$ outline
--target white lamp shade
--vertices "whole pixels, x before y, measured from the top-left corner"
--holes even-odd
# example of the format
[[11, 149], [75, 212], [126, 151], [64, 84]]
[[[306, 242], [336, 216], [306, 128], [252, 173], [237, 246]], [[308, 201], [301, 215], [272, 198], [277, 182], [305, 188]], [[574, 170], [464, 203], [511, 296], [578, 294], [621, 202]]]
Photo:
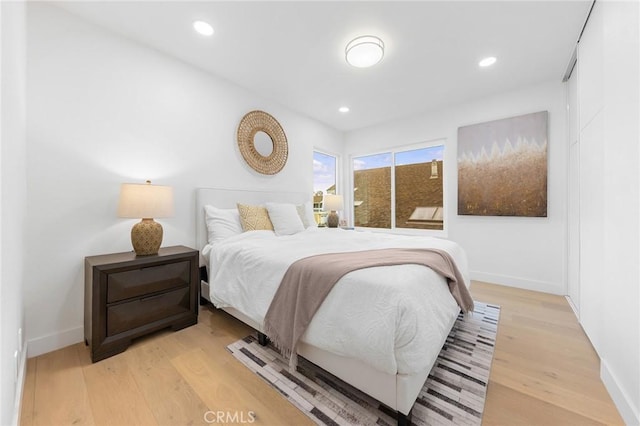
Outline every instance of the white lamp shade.
[[170, 217], [174, 215], [173, 189], [169, 186], [151, 185], [150, 183], [142, 184], [134, 184], [126, 183], [121, 185], [118, 213], [118, 217], [129, 218], [155, 218]]
[[342, 210], [344, 202], [343, 201], [343, 196], [341, 195], [325, 194], [323, 202], [323, 207], [325, 211], [335, 211]]
[[345, 53], [346, 61], [352, 66], [360, 68], [364, 68], [372, 66], [381, 61], [384, 55], [384, 43], [380, 38], [373, 36], [360, 36], [348, 43], [345, 49]]

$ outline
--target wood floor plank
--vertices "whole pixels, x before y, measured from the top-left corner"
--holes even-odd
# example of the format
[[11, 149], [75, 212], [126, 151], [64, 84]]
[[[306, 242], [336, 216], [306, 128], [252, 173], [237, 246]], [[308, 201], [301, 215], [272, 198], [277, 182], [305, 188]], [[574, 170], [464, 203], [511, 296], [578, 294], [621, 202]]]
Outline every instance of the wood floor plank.
[[[201, 327], [195, 326], [184, 330], [184, 333], [176, 334], [173, 338], [180, 342], [183, 347], [190, 348], [200, 347], [208, 354], [215, 359], [227, 359], [228, 353], [226, 346], [241, 338], [227, 333], [223, 333], [219, 330], [212, 330], [207, 327]], [[247, 333], [250, 333], [250, 329], [247, 328]]]
[[212, 363], [212, 359], [199, 347], [172, 360], [174, 365], [200, 397], [215, 412], [222, 412], [237, 416], [242, 416], [246, 419], [255, 416], [255, 425], [302, 425], [313, 424], [305, 415], [288, 403], [282, 404], [283, 398], [278, 395], [278, 399], [273, 399], [280, 404], [279, 410], [274, 410], [272, 405], [265, 405], [249, 391], [250, 386], [260, 387], [263, 393], [277, 395], [277, 391], [259, 380], [254, 382], [255, 375], [250, 379], [250, 383], [244, 383], [242, 375], [228, 374], [233, 365], [228, 362]]
[[203, 423], [203, 415], [209, 409], [198, 396], [171, 363], [171, 359], [163, 349], [162, 344], [167, 338], [162, 338], [125, 352], [122, 356], [126, 361], [129, 369], [159, 425], [178, 425], [199, 424]]
[[[485, 410], [483, 416], [483, 425], [508, 425], [512, 426], [521, 425], [569, 426], [571, 425], [580, 426], [605, 425], [599, 422], [564, 409], [553, 404], [533, 398], [501, 384], [490, 382], [488, 391], [492, 394], [492, 398], [485, 403]], [[505, 409], [505, 407], [517, 407], [517, 409]]]
[[82, 369], [88, 392], [92, 411], [97, 425], [112, 425], [116, 426], [129, 425], [154, 425], [158, 423], [130, 371], [125, 358], [120, 354], [93, 364], [86, 366]]
[[33, 425], [71, 424], [78, 425], [93, 425], [94, 421], [80, 363], [75, 346], [71, 346], [40, 356], [35, 361], [36, 371], [33, 418]]
[[34, 399], [35, 395], [36, 365], [36, 358], [31, 358], [27, 360], [25, 381], [23, 391], [23, 397], [21, 407], [21, 411], [19, 420], [19, 424], [26, 426], [31, 426], [34, 424], [34, 420], [33, 416], [35, 403]]
[[251, 328], [236, 319], [229, 314], [221, 310], [217, 309], [210, 304], [201, 307], [201, 311], [203, 320], [199, 321], [199, 325], [205, 326], [214, 332], [223, 331], [236, 337], [240, 338], [248, 334], [248, 332], [252, 332]]
[[[501, 350], [494, 357], [498, 362], [519, 363], [526, 368], [529, 364], [520, 362], [530, 358], [534, 365], [547, 366], [558, 374], [565, 372], [578, 378], [582, 376], [591, 377], [599, 374], [599, 358], [592, 351], [591, 345], [587, 341], [580, 342], [572, 342], [567, 339], [550, 338], [532, 333], [528, 333], [520, 328], [505, 325], [500, 327], [497, 342]], [[509, 354], [509, 358], [503, 359], [502, 353]], [[575, 381], [576, 385], [580, 386], [581, 382]]]
[[567, 387], [568, 382], [565, 378], [536, 375], [530, 375], [509, 369], [504, 375], [497, 371], [491, 378], [491, 383], [509, 388], [522, 394], [522, 398], [526, 395], [555, 406], [605, 424], [621, 424], [619, 414], [611, 404], [606, 402], [607, 393], [602, 383], [591, 383], [587, 393], [584, 388], [575, 389], [573, 385]]
[[[534, 345], [528, 342], [520, 342], [506, 339], [500, 339], [498, 343], [501, 344], [501, 350], [497, 359], [526, 368], [528, 365], [538, 368], [543, 372], [551, 371], [556, 372], [558, 376], [564, 372], [567, 376], [579, 380], [574, 383], [579, 386], [582, 384], [579, 381], [580, 377], [588, 377], [590, 381], [595, 375], [597, 377], [599, 373], [599, 361], [586, 359], [580, 356], [573, 345], [571, 347], [551, 348], [544, 346]], [[509, 358], [503, 359], [502, 353], [508, 354]]]
[[83, 368], [92, 364], [89, 347], [83, 343], [79, 343], [74, 345], [79, 361], [79, 365]]

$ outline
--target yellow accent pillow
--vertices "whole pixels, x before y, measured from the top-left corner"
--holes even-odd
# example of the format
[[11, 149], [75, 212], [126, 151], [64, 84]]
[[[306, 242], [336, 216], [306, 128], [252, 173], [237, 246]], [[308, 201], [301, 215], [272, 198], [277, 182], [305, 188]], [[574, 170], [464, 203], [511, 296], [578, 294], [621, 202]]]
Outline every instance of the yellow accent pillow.
[[262, 206], [245, 205], [238, 203], [237, 206], [243, 231], [262, 230], [274, 230], [272, 223], [269, 217], [267, 209]]

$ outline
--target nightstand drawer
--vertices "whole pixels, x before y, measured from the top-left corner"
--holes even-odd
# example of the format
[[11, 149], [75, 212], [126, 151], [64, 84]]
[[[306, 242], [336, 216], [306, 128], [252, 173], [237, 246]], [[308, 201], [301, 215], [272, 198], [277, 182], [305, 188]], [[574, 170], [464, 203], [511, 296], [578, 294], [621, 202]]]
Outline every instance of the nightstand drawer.
[[109, 274], [107, 288], [107, 303], [111, 303], [122, 300], [132, 298], [173, 288], [181, 287], [189, 284], [190, 280], [191, 266], [190, 262], [186, 261], [182, 261], [121, 272]]
[[122, 332], [128, 330], [179, 314], [190, 312], [190, 290], [188, 285], [180, 289], [141, 298], [140, 299], [107, 307], [107, 336], [112, 336]]

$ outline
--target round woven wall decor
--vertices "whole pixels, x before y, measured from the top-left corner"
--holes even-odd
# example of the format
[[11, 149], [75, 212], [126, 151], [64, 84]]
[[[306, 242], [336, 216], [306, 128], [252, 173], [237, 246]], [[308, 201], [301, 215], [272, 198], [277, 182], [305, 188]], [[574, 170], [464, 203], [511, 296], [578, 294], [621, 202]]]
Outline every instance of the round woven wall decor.
[[[284, 166], [287, 160], [288, 154], [288, 146], [286, 136], [283, 129], [275, 118], [266, 112], [256, 110], [248, 113], [241, 119], [237, 132], [237, 140], [240, 151], [247, 164], [259, 173], [270, 175], [278, 173]], [[264, 132], [270, 137], [273, 144], [273, 149], [268, 156], [263, 155], [256, 149], [254, 138], [257, 132]]]

